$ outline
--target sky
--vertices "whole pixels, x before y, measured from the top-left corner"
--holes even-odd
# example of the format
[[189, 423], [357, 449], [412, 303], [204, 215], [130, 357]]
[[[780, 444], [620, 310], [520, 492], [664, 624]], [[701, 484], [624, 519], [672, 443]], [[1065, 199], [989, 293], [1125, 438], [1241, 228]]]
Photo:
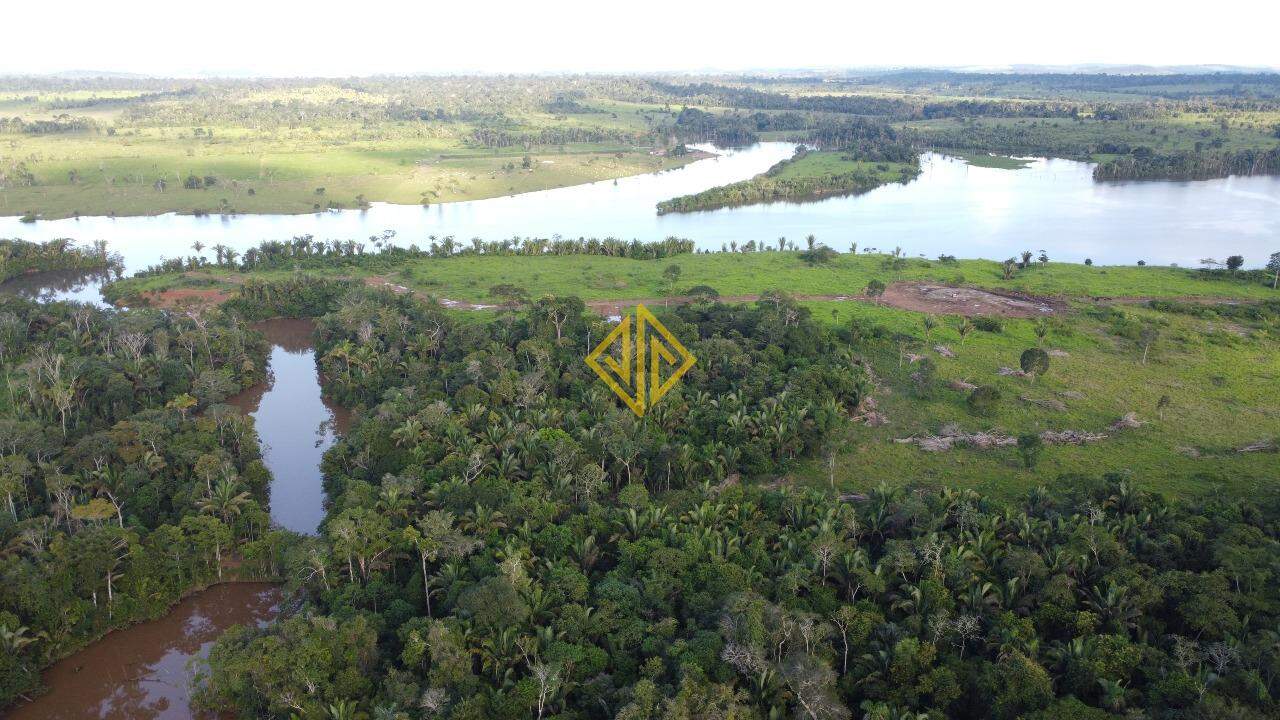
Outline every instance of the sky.
[[1153, 65], [1216, 64], [1280, 68], [1274, 30], [1280, 23], [1280, 2], [1219, 0], [1210, 6], [1126, 0], [1079, 0], [1057, 3], [995, 0], [856, 3], [852, 0], [782, 3], [712, 0], [650, 0], [640, 3], [577, 0], [436, 2], [236, 0], [201, 3], [146, 0], [62, 0], [58, 2], [11, 2], [0, 13], [6, 31], [0, 47], [0, 75], [91, 70], [179, 77], [207, 75], [272, 76], [339, 76], [422, 73], [683, 72], [921, 66], [936, 67], [997, 67], [1015, 64], [1132, 64]]

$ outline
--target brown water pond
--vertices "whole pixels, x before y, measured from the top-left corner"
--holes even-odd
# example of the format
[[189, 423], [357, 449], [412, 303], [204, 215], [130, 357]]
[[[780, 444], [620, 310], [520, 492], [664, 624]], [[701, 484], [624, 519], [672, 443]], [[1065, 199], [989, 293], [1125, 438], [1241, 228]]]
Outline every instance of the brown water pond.
[[351, 416], [347, 410], [323, 399], [313, 344], [314, 322], [303, 319], [275, 319], [253, 324], [255, 328], [263, 332], [272, 346], [269, 363], [270, 380], [231, 398], [228, 402], [253, 417], [263, 448], [264, 461], [273, 476], [270, 492], [271, 516], [278, 525], [300, 533], [314, 534], [324, 515], [324, 496], [320, 467], [323, 454], [348, 427]]
[[280, 611], [281, 589], [269, 583], [229, 583], [212, 586], [183, 600], [165, 617], [111, 633], [98, 642], [52, 666], [43, 676], [50, 692], [11, 710], [9, 720], [64, 720], [92, 718], [100, 720], [188, 720], [199, 717], [189, 706], [192, 660], [205, 658], [212, 644], [225, 629], [237, 624], [264, 626]]

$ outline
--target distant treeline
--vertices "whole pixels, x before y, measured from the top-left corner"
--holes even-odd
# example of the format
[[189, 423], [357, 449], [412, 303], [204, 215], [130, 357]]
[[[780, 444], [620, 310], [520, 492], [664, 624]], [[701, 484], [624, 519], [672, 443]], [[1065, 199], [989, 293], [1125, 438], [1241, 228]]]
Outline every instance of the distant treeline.
[[0, 133], [41, 135], [80, 132], [95, 132], [99, 129], [97, 123], [89, 117], [76, 117], [64, 114], [58, 116], [51, 120], [39, 120], [27, 121], [20, 117], [5, 118], [0, 116]]
[[655, 81], [652, 86], [661, 93], [678, 98], [694, 99], [705, 103], [739, 108], [769, 110], [814, 111], [879, 116], [906, 117], [912, 115], [915, 104], [898, 99], [868, 96], [814, 96], [794, 97], [779, 93], [772, 93], [746, 88], [725, 86], [711, 83], [677, 84]]
[[1280, 174], [1280, 146], [1267, 151], [1250, 149], [1235, 151], [1186, 151], [1169, 154], [1159, 154], [1136, 152], [1101, 163], [1093, 169], [1094, 180], [1158, 179], [1191, 180], [1217, 178], [1235, 175], [1255, 175]]
[[204, 257], [203, 248], [194, 255], [165, 260], [135, 273], [135, 277], [146, 277], [213, 267], [225, 267], [244, 271], [274, 269], [291, 269], [343, 265], [367, 267], [368, 261], [382, 259], [389, 269], [409, 259], [474, 255], [591, 255], [637, 259], [660, 259], [694, 252], [694, 241], [684, 238], [671, 237], [658, 241], [622, 240], [615, 238], [525, 238], [515, 237], [498, 241], [484, 241], [478, 237], [465, 244], [450, 236], [439, 238], [430, 235], [426, 249], [414, 244], [407, 247], [393, 245], [394, 232], [388, 231], [379, 236], [370, 237], [368, 243], [351, 240], [317, 240], [311, 235], [298, 236], [286, 241], [265, 241], [243, 253], [221, 244], [208, 248], [213, 258]]
[[758, 133], [774, 131], [799, 131], [811, 127], [812, 121], [802, 115], [794, 113], [769, 114], [760, 112], [750, 114], [730, 113], [720, 114], [708, 112], [687, 106], [675, 118], [674, 129], [678, 138], [687, 141], [710, 142], [722, 147], [730, 147], [748, 145], [759, 141]]
[[886, 117], [896, 119], [923, 119], [949, 117], [1072, 117], [1080, 113], [1084, 106], [1074, 102], [1007, 100], [1003, 99], [939, 101], [927, 102], [921, 99], [842, 94], [793, 96], [744, 88], [705, 83], [682, 85], [655, 81], [653, 86], [664, 93], [683, 98], [693, 98], [711, 104], [748, 109], [799, 111]]
[[644, 143], [650, 139], [648, 135], [624, 130], [601, 128], [568, 126], [532, 129], [485, 127], [476, 127], [471, 134], [471, 140], [486, 148], [497, 148], [518, 147], [531, 148], [535, 146], [560, 145], [572, 143], [612, 143], [631, 144]]
[[965, 123], [958, 127], [931, 128], [927, 131], [916, 130], [909, 133], [916, 144], [935, 148], [989, 152], [1018, 156], [1049, 156], [1088, 161], [1093, 152], [1107, 152], [1088, 142], [1065, 137], [1047, 122], [1042, 124], [1034, 122], [1027, 124], [1010, 125]]
[[1052, 73], [979, 73], [936, 70], [909, 70], [848, 80], [856, 84], [884, 85], [908, 88], [947, 85], [970, 89], [975, 85], [1004, 89], [1014, 86], [1024, 86], [1051, 91], [1094, 91], [1143, 95], [1175, 99], [1184, 97], [1213, 96], [1243, 97], [1253, 94], [1263, 94], [1272, 97], [1280, 96], [1280, 73], [1180, 73], [1176, 74]]

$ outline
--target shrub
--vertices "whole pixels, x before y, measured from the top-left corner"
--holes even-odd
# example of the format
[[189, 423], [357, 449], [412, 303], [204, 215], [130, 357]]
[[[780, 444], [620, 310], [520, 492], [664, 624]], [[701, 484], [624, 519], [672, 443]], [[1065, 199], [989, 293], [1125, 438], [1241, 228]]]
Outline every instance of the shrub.
[[1002, 333], [1003, 329], [1002, 323], [998, 318], [987, 316], [975, 316], [972, 320], [975, 329], [985, 332], [994, 333]]
[[1019, 436], [1017, 442], [1017, 447], [1018, 453], [1024, 464], [1027, 469], [1033, 468], [1037, 462], [1043, 450], [1044, 444], [1042, 439], [1038, 434], [1032, 433], [1027, 433]]
[[825, 264], [831, 261], [837, 254], [834, 250], [824, 245], [820, 245], [804, 251], [799, 254], [799, 258], [811, 266], [815, 266], [819, 264]]
[[876, 298], [882, 295], [886, 289], [886, 285], [881, 281], [873, 278], [867, 285], [865, 289], [865, 294], [870, 297]]
[[998, 388], [991, 386], [979, 386], [972, 391], [965, 402], [970, 412], [976, 415], [987, 417], [994, 413], [1002, 396]]
[[912, 373], [911, 377], [917, 396], [923, 399], [930, 398], [935, 384], [936, 372], [936, 363], [930, 358], [926, 357], [917, 364], [916, 370]]
[[685, 290], [684, 295], [688, 296], [695, 299], [705, 301], [712, 301], [718, 299], [720, 295], [716, 289], [707, 285], [696, 285]]
[[1049, 356], [1045, 351], [1039, 348], [1029, 348], [1022, 353], [1020, 359], [1020, 365], [1022, 370], [1034, 377], [1042, 375], [1048, 371], [1049, 367]]

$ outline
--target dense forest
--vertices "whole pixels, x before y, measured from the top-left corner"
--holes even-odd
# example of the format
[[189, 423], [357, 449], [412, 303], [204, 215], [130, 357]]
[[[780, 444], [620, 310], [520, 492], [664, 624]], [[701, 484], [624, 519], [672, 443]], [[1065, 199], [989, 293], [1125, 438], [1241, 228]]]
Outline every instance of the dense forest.
[[[822, 328], [788, 297], [774, 292], [749, 307], [697, 302], [662, 315], [699, 359], [679, 388], [641, 421], [631, 416], [587, 371], [580, 357], [608, 328], [572, 298], [546, 298], [486, 323], [466, 322], [404, 296], [360, 290], [341, 298], [318, 287], [298, 313], [318, 314], [319, 361], [332, 397], [359, 409], [360, 421], [325, 457], [326, 487], [334, 501], [320, 534], [292, 555], [287, 576], [308, 601], [303, 611], [268, 628], [232, 630], [215, 646], [199, 698], [207, 707], [234, 707], [247, 716], [430, 718], [1086, 718], [1259, 718], [1275, 716], [1280, 681], [1277, 507], [1215, 497], [1195, 505], [1141, 493], [1123, 478], [1067, 477], [1017, 503], [997, 502], [971, 492], [888, 490], [840, 497], [750, 479], [774, 477], [799, 458], [829, 453], [829, 439], [874, 386], [857, 350], [868, 329]], [[277, 311], [283, 288], [253, 290], [252, 303]]]
[[187, 315], [145, 311], [119, 312], [70, 303], [39, 304], [0, 295], [0, 360], [6, 389], [0, 401], [0, 648], [0, 708], [38, 687], [40, 669], [114, 629], [160, 615], [187, 592], [221, 578], [233, 550], [244, 560], [243, 575], [274, 576], [285, 536], [272, 528], [265, 507], [268, 476], [251, 421], [222, 403], [233, 394], [264, 377], [266, 348], [261, 336], [218, 311]]
[[1151, 153], [1148, 149], [1138, 149], [1127, 155], [1120, 156], [1097, 165], [1093, 171], [1094, 180], [1115, 180], [1159, 178], [1183, 180], [1195, 180], [1237, 175], [1280, 174], [1280, 146], [1267, 151], [1250, 150], [1206, 152], [1182, 152], [1164, 155]]

